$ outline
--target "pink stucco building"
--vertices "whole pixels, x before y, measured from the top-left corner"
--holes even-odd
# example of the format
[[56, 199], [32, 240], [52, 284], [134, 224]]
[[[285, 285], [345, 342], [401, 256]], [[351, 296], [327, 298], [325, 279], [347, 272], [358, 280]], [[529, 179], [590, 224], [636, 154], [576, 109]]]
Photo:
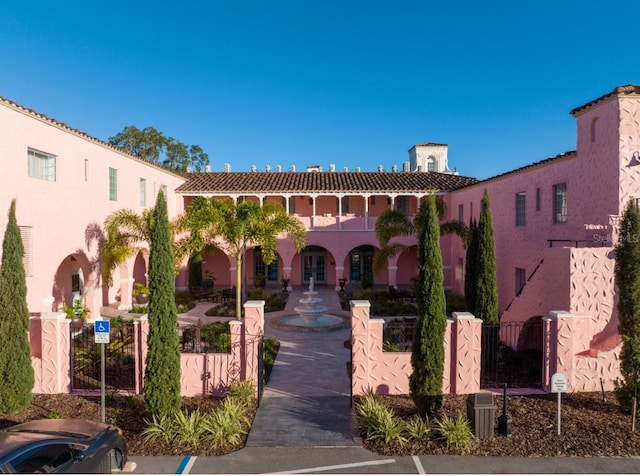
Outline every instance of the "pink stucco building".
[[[105, 216], [124, 207], [139, 212], [154, 205], [157, 190], [166, 190], [171, 218], [183, 212], [195, 195], [281, 203], [289, 213], [299, 217], [308, 230], [307, 246], [300, 254], [286, 237], [279, 242], [277, 262], [265, 267], [256, 248], [247, 251], [247, 277], [250, 285], [257, 274], [265, 275], [268, 283], [276, 284], [284, 277], [289, 277], [293, 286], [305, 285], [313, 275], [316, 284], [337, 287], [341, 277], [354, 284], [369, 270], [377, 245], [374, 223], [381, 212], [392, 206], [413, 215], [422, 199], [431, 193], [441, 195], [448, 207], [448, 220], [478, 218], [483, 190], [490, 193], [496, 240], [501, 320], [523, 321], [533, 318], [558, 319], [557, 310], [580, 319], [580, 351], [557, 359], [585, 358], [575, 365], [585, 365], [589, 379], [604, 375], [601, 367], [613, 365], [619, 351], [612, 252], [618, 220], [627, 201], [640, 195], [640, 87], [631, 85], [618, 88], [571, 111], [577, 123], [577, 146], [574, 150], [480, 182], [448, 170], [446, 144], [424, 143], [410, 148], [408, 161], [388, 171], [322, 170], [316, 166], [304, 171], [230, 171], [176, 174], [126, 154], [78, 130], [0, 97], [0, 158], [3, 164], [0, 210], [8, 210], [11, 199], [17, 199], [17, 217], [25, 245], [29, 311], [35, 314], [55, 311], [79, 295], [96, 317], [107, 303], [129, 308], [133, 281], [144, 281], [149, 248], [142, 245], [140, 253], [115, 271], [113, 287], [101, 281], [99, 252]], [[405, 238], [411, 249], [389, 262], [387, 270], [374, 278], [376, 285], [408, 286], [417, 272], [415, 238]], [[461, 294], [463, 288], [465, 252], [459, 237], [446, 236], [441, 239], [446, 287]], [[230, 286], [235, 278], [234, 258], [218, 253], [205, 257], [203, 269], [214, 273], [217, 286]], [[188, 286], [184, 269], [175, 282], [178, 287]], [[586, 389], [590, 386], [583, 382], [575, 388]], [[0, 222], [0, 233], [7, 223]]]

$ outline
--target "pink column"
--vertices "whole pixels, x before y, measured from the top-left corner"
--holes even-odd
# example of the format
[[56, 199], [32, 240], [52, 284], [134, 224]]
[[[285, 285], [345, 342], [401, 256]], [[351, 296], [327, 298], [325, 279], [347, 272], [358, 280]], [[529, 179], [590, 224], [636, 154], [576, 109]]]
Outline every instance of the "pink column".
[[35, 374], [34, 392], [46, 394], [69, 393], [71, 389], [70, 334], [70, 321], [66, 319], [64, 313], [52, 312], [30, 319], [30, 339], [32, 350], [32, 362]]
[[244, 326], [243, 339], [244, 349], [243, 353], [245, 361], [243, 374], [243, 378], [257, 384], [259, 352], [259, 344], [264, 335], [264, 309], [265, 301], [261, 300], [255, 300], [253, 301], [247, 301], [244, 305]]
[[[468, 394], [480, 392], [481, 348], [482, 320], [475, 318], [472, 313], [462, 312], [454, 312], [452, 329], [451, 356], [451, 394]], [[445, 341], [445, 349], [448, 347]]]
[[132, 308], [132, 294], [134, 279], [130, 278], [125, 279], [120, 279], [120, 305], [118, 306], [118, 310], [128, 310]]
[[369, 375], [370, 373], [369, 362], [371, 350], [370, 345], [369, 317], [370, 309], [370, 303], [366, 300], [350, 300], [351, 312], [351, 342], [352, 358], [351, 362], [352, 382], [352, 395], [361, 395], [365, 393], [369, 386]]
[[590, 316], [583, 314], [576, 314], [563, 311], [551, 311], [551, 317], [555, 320], [556, 328], [556, 343], [557, 347], [556, 354], [556, 372], [562, 372], [567, 375], [569, 383], [569, 390], [574, 391], [574, 356], [589, 350], [591, 320]]

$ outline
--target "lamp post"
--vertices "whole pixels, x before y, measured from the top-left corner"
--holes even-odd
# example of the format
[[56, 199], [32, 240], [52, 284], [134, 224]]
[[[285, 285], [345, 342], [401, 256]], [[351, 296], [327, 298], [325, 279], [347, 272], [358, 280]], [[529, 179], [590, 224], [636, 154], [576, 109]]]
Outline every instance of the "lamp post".
[[503, 393], [503, 411], [502, 415], [498, 419], [498, 431], [500, 435], [507, 437], [511, 437], [511, 425], [512, 421], [511, 417], [507, 413], [507, 383], [505, 383]]

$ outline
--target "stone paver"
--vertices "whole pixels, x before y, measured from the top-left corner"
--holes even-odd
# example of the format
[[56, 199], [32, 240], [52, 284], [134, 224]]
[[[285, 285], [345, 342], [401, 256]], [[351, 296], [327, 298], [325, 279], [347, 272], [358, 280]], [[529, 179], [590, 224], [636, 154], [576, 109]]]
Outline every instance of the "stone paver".
[[[276, 446], [344, 446], [361, 445], [350, 403], [350, 383], [346, 368], [351, 353], [344, 346], [344, 341], [350, 338], [350, 328], [321, 332], [311, 332], [277, 329], [271, 326], [269, 321], [285, 315], [294, 314], [293, 308], [298, 305], [305, 288], [291, 293], [285, 311], [265, 315], [265, 336], [277, 338], [281, 344], [276, 362], [264, 393], [247, 441], [247, 447]], [[343, 315], [336, 292], [332, 289], [315, 287], [328, 309], [327, 314]]]

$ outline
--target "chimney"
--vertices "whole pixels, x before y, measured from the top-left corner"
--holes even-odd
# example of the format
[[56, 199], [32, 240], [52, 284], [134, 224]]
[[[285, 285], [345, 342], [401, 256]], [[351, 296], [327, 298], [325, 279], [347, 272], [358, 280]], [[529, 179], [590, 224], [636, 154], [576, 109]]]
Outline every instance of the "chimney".
[[391, 166], [393, 167], [391, 168], [392, 172], [397, 172], [398, 170], [397, 166], [395, 164]]
[[291, 165], [289, 170], [291, 171], [289, 172], [295, 172], [296, 170], [296, 169], [295, 165]]
[[188, 173], [192, 173], [193, 172], [193, 168], [192, 167], [188, 165], [186, 169], [187, 174]]
[[256, 165], [252, 165], [251, 168], [251, 172], [257, 172], [257, 169]]
[[410, 172], [410, 163], [409, 161], [405, 161], [403, 164], [403, 172]]
[[383, 166], [382, 165], [378, 165], [378, 172], [383, 172], [384, 170]]
[[359, 166], [355, 168], [356, 173], [357, 172], [361, 172], [359, 171], [361, 170]]
[[229, 163], [225, 163], [223, 166], [223, 171], [227, 173], [229, 173], [231, 171], [231, 167]]
[[206, 166], [205, 164], [205, 172], [211, 172], [211, 167], [208, 163]]
[[265, 168], [265, 170], [267, 173], [271, 171], [270, 165], [267, 164]]
[[281, 165], [277, 165], [276, 168], [276, 172], [281, 172], [282, 170]]
[[335, 164], [330, 164], [329, 169], [330, 172], [335, 172]]
[[348, 172], [349, 171], [348, 167], [343, 167], [343, 172]]

